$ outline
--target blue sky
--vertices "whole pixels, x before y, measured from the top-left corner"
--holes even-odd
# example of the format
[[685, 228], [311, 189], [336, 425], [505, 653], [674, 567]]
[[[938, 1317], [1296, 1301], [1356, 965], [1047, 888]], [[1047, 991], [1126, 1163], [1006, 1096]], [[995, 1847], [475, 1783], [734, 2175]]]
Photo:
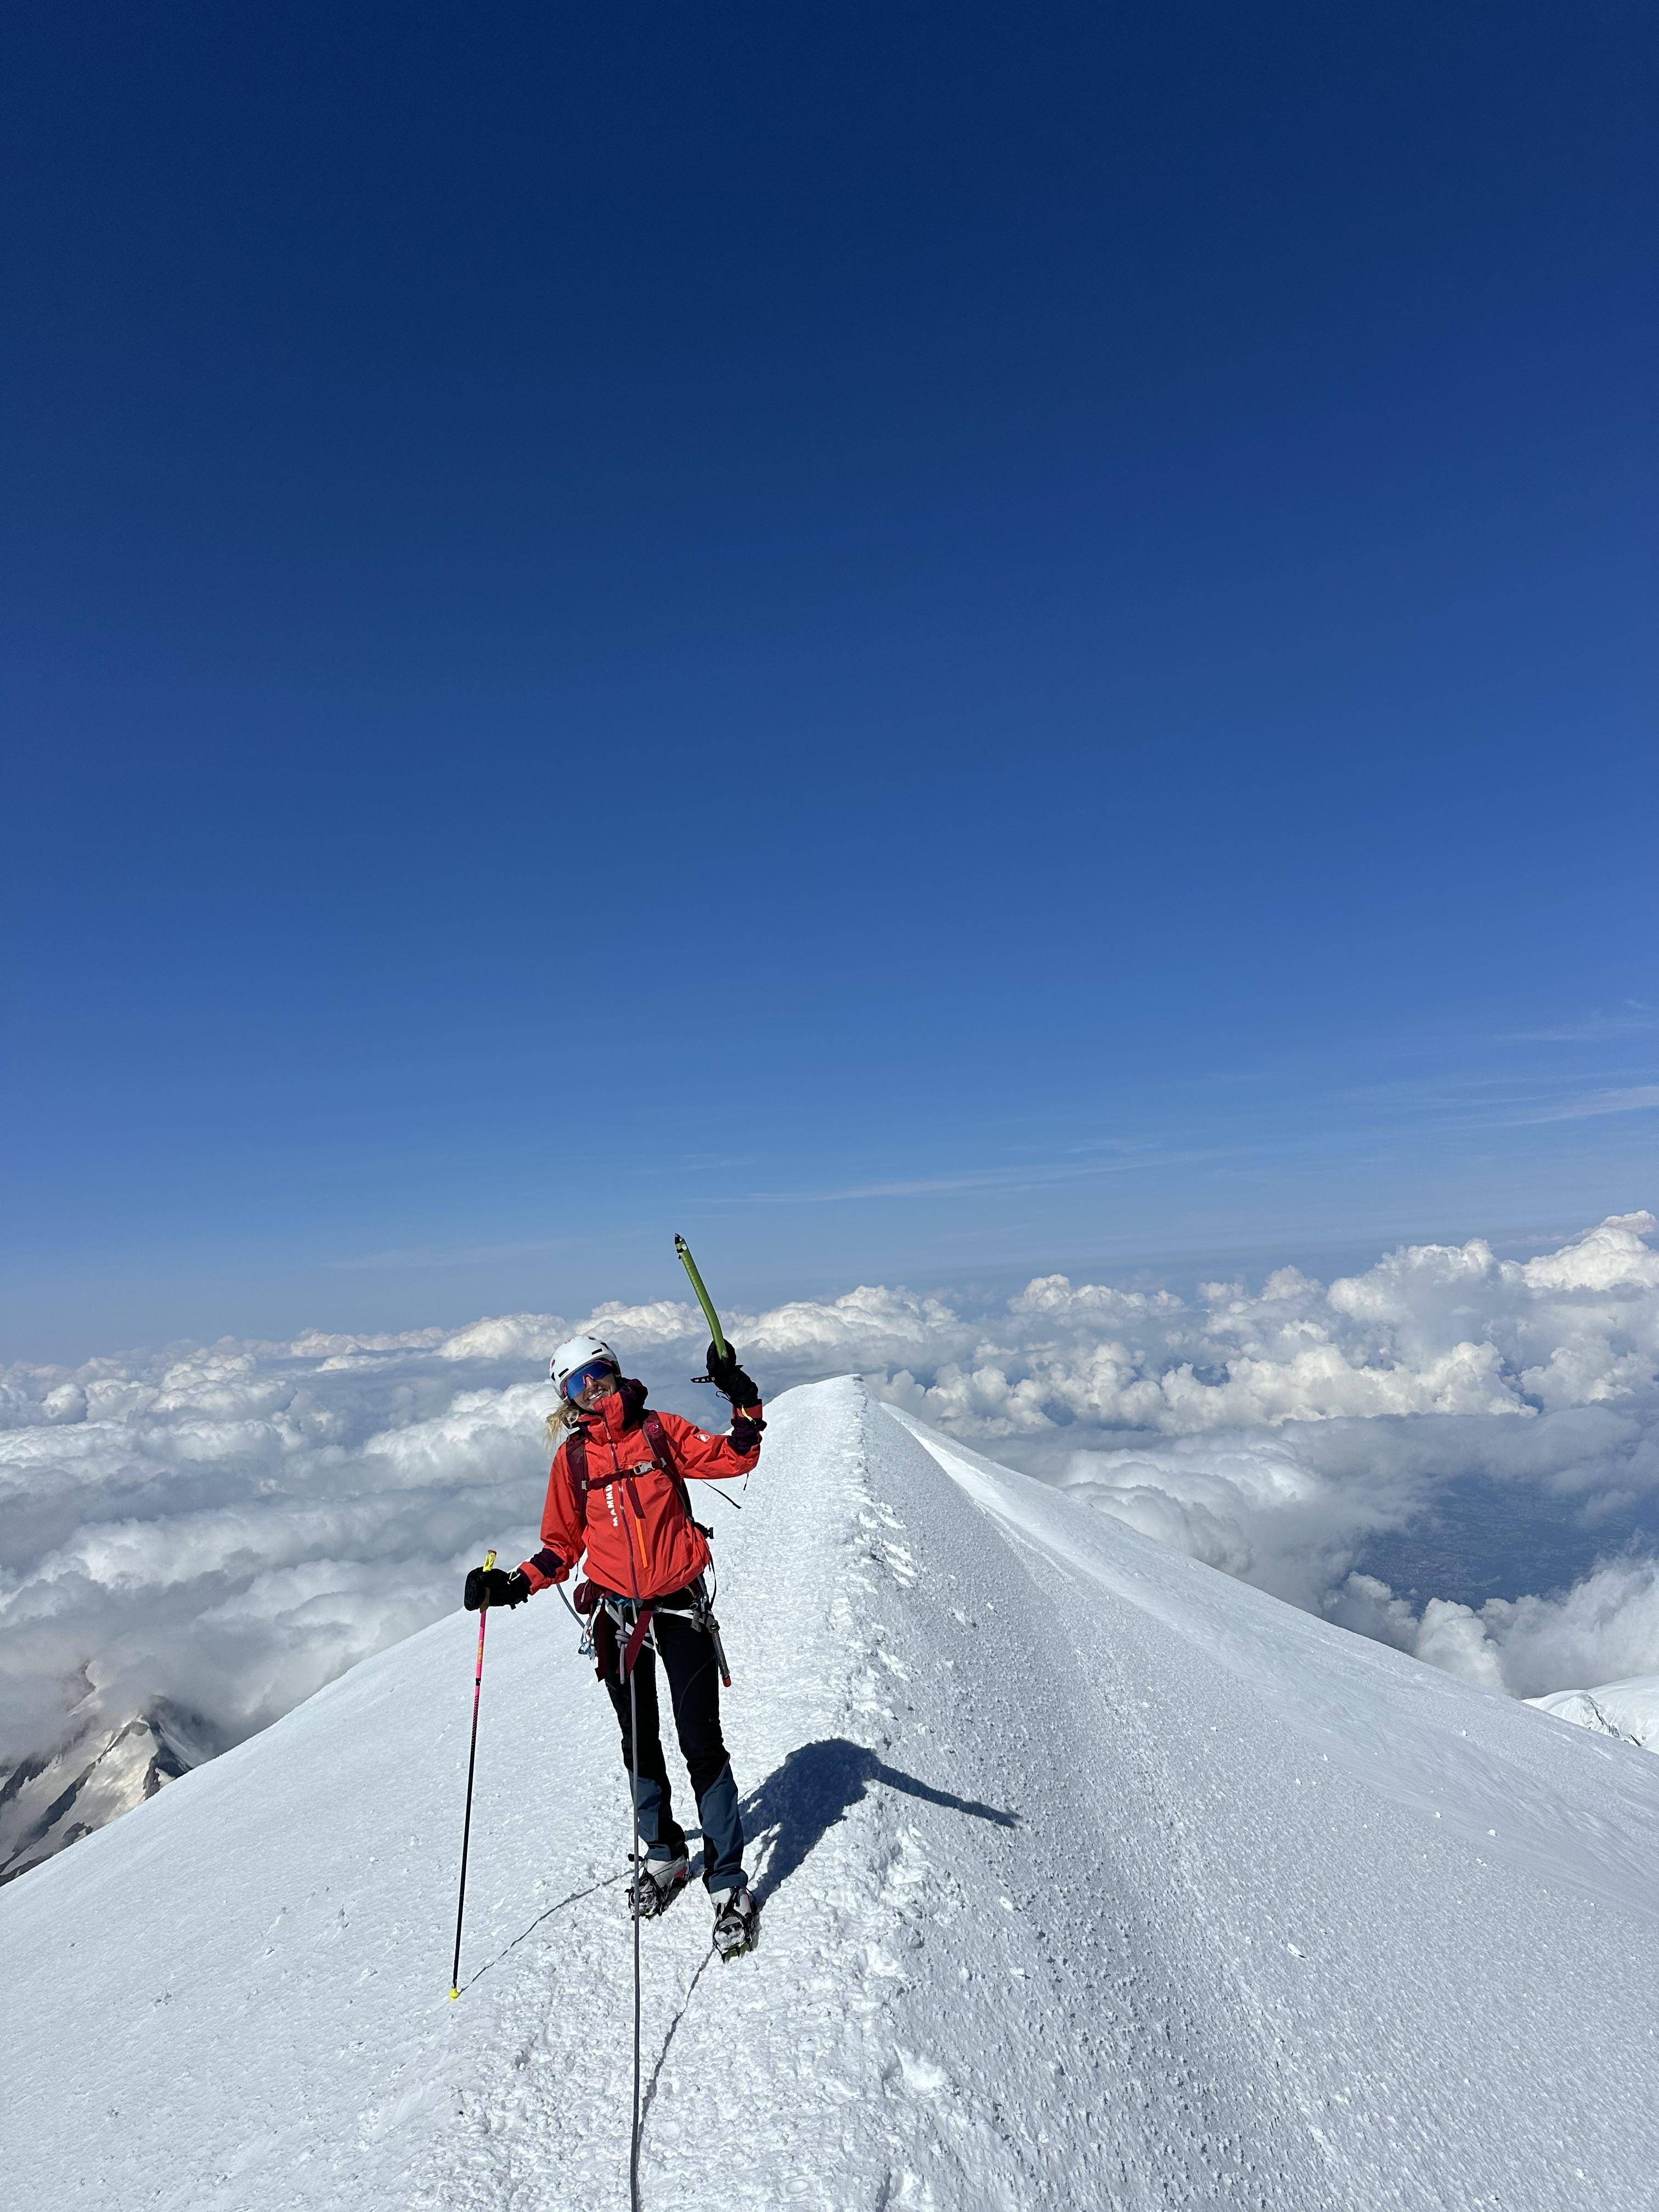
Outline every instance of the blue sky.
[[433, 1322], [676, 1291], [670, 1237], [683, 1229], [733, 1297], [1255, 1252], [1288, 1257], [1415, 1236], [1528, 1237], [1654, 1202], [1659, 1044], [1654, 932], [1656, 23], [1641, 6], [559, 9], [484, 5], [52, 9], [9, 32], [1, 704], [8, 734], [5, 1352], [70, 1359], [117, 1343]]

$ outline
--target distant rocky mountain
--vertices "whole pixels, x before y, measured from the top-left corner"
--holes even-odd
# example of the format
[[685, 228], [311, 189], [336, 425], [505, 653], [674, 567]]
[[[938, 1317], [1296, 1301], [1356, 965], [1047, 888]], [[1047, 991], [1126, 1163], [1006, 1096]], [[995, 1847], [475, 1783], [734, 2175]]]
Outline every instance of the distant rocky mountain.
[[0, 1780], [0, 1883], [10, 1881], [144, 1801], [222, 1748], [202, 1722], [162, 1700], [111, 1730], [106, 1715], [88, 1722], [64, 1745], [49, 1755], [21, 1760]]

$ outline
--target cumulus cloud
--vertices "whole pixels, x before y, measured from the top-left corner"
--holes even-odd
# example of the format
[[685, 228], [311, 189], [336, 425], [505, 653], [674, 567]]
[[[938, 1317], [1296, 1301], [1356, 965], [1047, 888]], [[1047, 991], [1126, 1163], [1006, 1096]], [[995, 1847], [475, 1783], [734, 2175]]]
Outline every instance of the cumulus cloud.
[[1388, 1642], [1452, 1673], [1524, 1698], [1653, 1673], [1659, 1650], [1659, 1567], [1646, 1557], [1610, 1559], [1563, 1593], [1489, 1599], [1478, 1609], [1450, 1600], [1430, 1599], [1419, 1614], [1376, 1578], [1352, 1573], [1326, 1608], [1343, 1625]]
[[[1197, 1558], [1447, 1669], [1522, 1696], [1659, 1668], [1659, 1589], [1648, 1555], [1607, 1558], [1578, 1575], [1549, 1569], [1550, 1544], [1578, 1556], [1605, 1530], [1614, 1553], [1642, 1522], [1659, 1534], [1659, 1259], [1651, 1213], [1613, 1216], [1556, 1249], [1519, 1262], [1499, 1260], [1486, 1242], [1401, 1248], [1363, 1273], [1324, 1284], [1288, 1267], [1261, 1284], [1205, 1283], [1194, 1302], [1039, 1278], [969, 1350], [927, 1371], [896, 1366], [885, 1386], [908, 1409]], [[1547, 1584], [1471, 1604], [1456, 1595], [1402, 1596], [1359, 1563], [1386, 1536], [1396, 1555], [1414, 1530], [1429, 1560], [1446, 1552], [1437, 1525], [1452, 1501], [1466, 1516], [1471, 1491], [1500, 1525], [1485, 1538], [1485, 1560], [1522, 1558]]]
[[1486, 1242], [1402, 1248], [1363, 1274], [1324, 1284], [1291, 1267], [1276, 1271], [1255, 1291], [1241, 1283], [1205, 1283], [1194, 1306], [1168, 1294], [1127, 1293], [1051, 1276], [1034, 1281], [971, 1348], [939, 1364], [930, 1376], [896, 1372], [893, 1387], [922, 1419], [978, 1421], [981, 1436], [1041, 1432], [1079, 1421], [1176, 1435], [1207, 1429], [1423, 1414], [1531, 1418], [1547, 1407], [1625, 1400], [1652, 1389], [1659, 1351], [1659, 1257], [1648, 1244], [1655, 1218], [1638, 1213], [1611, 1218], [1560, 1250], [1521, 1264], [1498, 1260]]
[[[1524, 1696], [1659, 1671], [1659, 1583], [1633, 1532], [1651, 1501], [1659, 1528], [1659, 1259], [1651, 1214], [1620, 1214], [1524, 1262], [1498, 1259], [1486, 1243], [1406, 1247], [1329, 1284], [1286, 1266], [1259, 1283], [1207, 1282], [1189, 1297], [1041, 1277], [996, 1309], [879, 1285], [728, 1317], [729, 1331], [767, 1389], [850, 1368], [919, 1417], [1234, 1575], [1438, 1665]], [[665, 1401], [694, 1411], [705, 1330], [695, 1305], [664, 1302], [483, 1318], [465, 1328], [229, 1341], [0, 1373], [0, 1771], [86, 1729], [167, 1705], [222, 1747], [264, 1725], [346, 1667], [451, 1607], [465, 1565], [490, 1544], [515, 1557], [532, 1548], [545, 1466], [546, 1354], [576, 1327], [605, 1335]], [[1542, 1529], [1574, 1531], [1582, 1566], [1557, 1573], [1538, 1544], [1498, 1595], [1378, 1567], [1378, 1547], [1435, 1562], [1438, 1518], [1474, 1494], [1508, 1540]]]

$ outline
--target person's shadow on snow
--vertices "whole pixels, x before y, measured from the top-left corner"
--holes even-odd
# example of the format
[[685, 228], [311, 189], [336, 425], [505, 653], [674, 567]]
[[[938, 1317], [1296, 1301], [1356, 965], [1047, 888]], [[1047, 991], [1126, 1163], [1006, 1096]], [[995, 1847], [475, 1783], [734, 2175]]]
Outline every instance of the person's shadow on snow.
[[1019, 1826], [1020, 1814], [939, 1790], [884, 1763], [871, 1749], [839, 1737], [799, 1747], [741, 1803], [744, 1831], [755, 1838], [775, 1826], [778, 1834], [763, 1876], [755, 1885], [762, 1904], [799, 1868], [821, 1839], [877, 1784], [940, 1807], [1009, 1828]]

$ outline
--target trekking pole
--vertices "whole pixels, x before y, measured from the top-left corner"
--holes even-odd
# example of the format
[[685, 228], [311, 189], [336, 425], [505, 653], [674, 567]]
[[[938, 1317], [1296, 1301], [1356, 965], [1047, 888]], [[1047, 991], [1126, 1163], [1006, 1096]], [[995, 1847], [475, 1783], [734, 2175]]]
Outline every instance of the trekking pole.
[[[450, 1996], [453, 2001], [459, 1996], [459, 1980], [465, 1886], [473, 1793], [485, 1632], [488, 1606], [481, 1607], [475, 1678], [475, 1692], [466, 1789], [465, 1820], [454, 1951]], [[487, 1555], [483, 1567], [486, 1575], [494, 1566], [497, 1553], [492, 1549]]]
[[626, 1641], [614, 1638], [619, 1669], [626, 1675], [629, 1690], [629, 1745], [632, 1819], [632, 1893], [634, 2006], [633, 2031], [633, 2101], [629, 2172], [630, 2212], [640, 2212], [639, 2170], [641, 2148], [641, 1909], [643, 1893], [640, 1826], [637, 1667], [641, 1653], [642, 1631], [649, 1632], [648, 1616], [642, 1620], [637, 1575], [630, 1553], [629, 1567], [633, 1594], [632, 1632]]
[[640, 1911], [642, 1890], [638, 1789], [639, 1778], [638, 1722], [635, 1670], [629, 1668], [631, 1769], [631, 1791], [633, 1801], [633, 1960], [634, 1979], [633, 2071], [633, 2115], [629, 2170], [631, 2212], [640, 2212], [639, 2170], [641, 2143], [641, 1942]]
[[708, 1325], [718, 1357], [724, 1362], [728, 1348], [719, 1319], [696, 1264], [690, 1248], [683, 1236], [677, 1234], [674, 1240], [676, 1251], [684, 1267]]

